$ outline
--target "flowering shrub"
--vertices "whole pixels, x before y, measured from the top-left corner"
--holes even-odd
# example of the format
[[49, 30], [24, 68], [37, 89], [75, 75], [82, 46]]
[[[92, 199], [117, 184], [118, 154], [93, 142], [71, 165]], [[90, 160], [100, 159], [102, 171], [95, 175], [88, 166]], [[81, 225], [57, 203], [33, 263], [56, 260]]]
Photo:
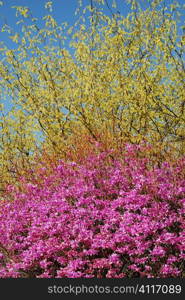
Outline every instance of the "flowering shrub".
[[185, 212], [185, 159], [178, 160], [175, 164], [164, 163], [160, 166], [151, 167], [149, 159], [144, 158], [144, 149], [134, 146], [127, 145], [124, 157], [120, 159], [111, 158], [111, 153], [103, 153], [88, 157], [84, 165], [61, 162], [53, 171], [52, 175], [44, 177], [45, 169], [41, 169], [42, 185], [36, 185], [24, 182], [24, 178], [21, 179], [24, 193], [17, 190], [15, 186], [9, 186], [7, 192], [14, 201], [1, 202], [0, 207], [0, 277], [64, 277], [73, 278], [82, 277], [86, 278], [95, 277], [99, 278], [146, 277], [184, 277], [183, 268], [185, 244], [185, 220], [183, 216]]

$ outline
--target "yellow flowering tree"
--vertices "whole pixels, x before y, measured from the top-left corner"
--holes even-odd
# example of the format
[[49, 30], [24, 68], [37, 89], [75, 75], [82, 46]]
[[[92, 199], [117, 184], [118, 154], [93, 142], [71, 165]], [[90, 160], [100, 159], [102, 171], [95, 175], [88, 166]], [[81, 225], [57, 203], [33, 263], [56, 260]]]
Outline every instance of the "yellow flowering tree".
[[[7, 32], [16, 46], [11, 50], [5, 45], [1, 46], [0, 79], [1, 95], [8, 95], [12, 103], [12, 107], [10, 113], [5, 113], [5, 108], [1, 107], [1, 118], [0, 137], [1, 141], [0, 156], [0, 163], [3, 171], [1, 177], [12, 181], [12, 172], [19, 173], [15, 167], [17, 160], [21, 165], [23, 170], [27, 170], [34, 159], [34, 153], [46, 148], [49, 154], [67, 158], [70, 151], [76, 152], [80, 151], [79, 142], [88, 148], [87, 141], [93, 140], [107, 147], [118, 149], [124, 142], [137, 143], [144, 140], [161, 147], [160, 151], [168, 152], [172, 149], [174, 155], [184, 155], [185, 143], [185, 77], [184, 54], [185, 43], [184, 32], [178, 21], [180, 5], [177, 1], [167, 7], [164, 0], [154, 0], [148, 1], [146, 7], [142, 8], [142, 1], [127, 0], [131, 12], [126, 16], [122, 16], [118, 11], [115, 1], [93, 0], [85, 9], [80, 2], [78, 9], [79, 17], [77, 23], [70, 27], [64, 23], [58, 24], [52, 15], [52, 1], [46, 3], [45, 7], [48, 11], [43, 20], [45, 25], [40, 29], [37, 19], [32, 16], [28, 7], [15, 6], [18, 24], [22, 24], [22, 33], [17, 33], [6, 25], [1, 30]], [[66, 45], [65, 40], [70, 40], [70, 48]], [[108, 8], [109, 14], [104, 13], [104, 7]]]

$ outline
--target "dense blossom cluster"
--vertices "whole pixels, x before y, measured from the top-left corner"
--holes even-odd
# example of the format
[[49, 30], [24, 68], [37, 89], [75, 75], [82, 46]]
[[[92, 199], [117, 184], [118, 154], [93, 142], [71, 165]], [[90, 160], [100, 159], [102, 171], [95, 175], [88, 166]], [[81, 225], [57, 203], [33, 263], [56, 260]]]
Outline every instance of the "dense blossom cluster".
[[128, 144], [123, 158], [110, 160], [110, 153], [104, 153], [88, 157], [86, 162], [82, 165], [61, 162], [53, 171], [52, 175], [44, 177], [45, 169], [40, 170], [40, 175], [43, 179], [41, 186], [30, 183], [25, 183], [22, 177], [23, 194], [13, 186], [9, 186], [7, 193], [13, 197], [14, 201], [0, 203], [0, 277], [61, 277], [74, 278], [81, 277], [88, 278], [95, 277], [99, 278], [146, 277], [184, 277], [183, 269], [185, 244], [185, 221], [184, 217], [185, 209], [185, 159], [181, 159], [172, 165], [166, 162], [159, 166], [151, 166], [149, 160], [143, 157], [142, 149]]

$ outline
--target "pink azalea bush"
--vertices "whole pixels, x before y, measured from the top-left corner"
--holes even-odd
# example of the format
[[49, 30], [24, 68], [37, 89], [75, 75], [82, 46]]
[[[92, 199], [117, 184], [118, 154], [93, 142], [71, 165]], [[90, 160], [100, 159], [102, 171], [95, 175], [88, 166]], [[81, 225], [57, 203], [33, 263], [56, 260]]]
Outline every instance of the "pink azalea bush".
[[7, 195], [11, 195], [12, 201], [1, 202], [0, 207], [0, 277], [41, 277], [54, 278], [59, 277], [75, 278], [79, 277], [88, 278], [94, 277], [99, 278], [146, 277], [184, 277], [185, 223], [184, 215], [185, 211], [185, 158], [179, 159], [173, 166], [166, 162], [159, 166], [150, 167], [150, 160], [138, 154], [145, 150], [137, 146], [127, 146], [123, 159], [114, 159], [110, 162], [106, 163], [110, 153], [97, 154], [87, 158], [86, 162], [82, 165], [61, 162], [53, 171], [52, 175], [44, 177], [44, 168], [39, 172], [43, 178], [41, 186], [23, 182], [25, 178], [21, 178], [24, 194], [17, 190], [15, 186], [8, 186]]

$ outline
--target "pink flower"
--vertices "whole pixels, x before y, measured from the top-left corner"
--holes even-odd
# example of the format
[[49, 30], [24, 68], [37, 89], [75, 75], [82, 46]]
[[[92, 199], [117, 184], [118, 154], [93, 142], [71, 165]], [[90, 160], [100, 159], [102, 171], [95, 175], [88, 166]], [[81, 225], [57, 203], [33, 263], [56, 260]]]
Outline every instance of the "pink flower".
[[181, 273], [180, 272], [177, 268], [167, 264], [166, 264], [162, 266], [160, 272], [161, 274], [170, 276], [171, 275], [176, 277], [177, 276]]
[[161, 256], [165, 256], [165, 249], [164, 251], [163, 247], [159, 246], [155, 246], [151, 253], [151, 255], [163, 257]]
[[161, 168], [156, 167], [150, 169], [145, 158], [139, 158], [136, 151], [141, 151], [144, 146], [129, 145], [123, 157], [108, 164], [103, 163], [110, 151], [98, 155], [94, 154], [86, 158], [83, 164], [60, 162], [59, 166], [53, 169], [53, 174], [49, 176], [44, 175], [42, 169], [40, 173], [42, 184], [35, 186], [31, 179], [28, 185], [25, 178], [20, 179], [21, 185], [24, 189], [24, 193], [19, 192], [17, 188], [11, 187], [7, 193], [6, 199], [11, 196], [11, 201], [0, 202], [0, 277], [20, 277], [24, 275], [41, 278], [63, 277], [76, 278], [80, 277], [89, 278], [98, 277], [117, 278], [130, 277], [134, 272], [138, 272], [140, 277], [145, 276], [149, 278], [174, 276], [183, 276], [184, 249], [185, 245], [184, 200], [183, 195], [179, 193], [185, 182], [184, 178], [185, 160], [176, 161], [178, 169], [167, 164]]

